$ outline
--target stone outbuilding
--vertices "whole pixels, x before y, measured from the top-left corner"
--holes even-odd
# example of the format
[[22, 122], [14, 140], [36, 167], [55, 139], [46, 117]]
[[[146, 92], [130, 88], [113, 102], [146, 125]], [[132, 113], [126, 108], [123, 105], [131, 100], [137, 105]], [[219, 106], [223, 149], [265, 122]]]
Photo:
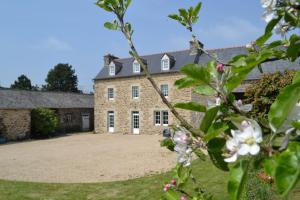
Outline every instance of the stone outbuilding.
[[31, 128], [31, 111], [36, 108], [41, 107], [55, 110], [56, 113], [59, 118], [59, 127], [58, 131], [63, 133], [70, 132], [92, 131], [94, 128], [94, 95], [73, 93], [57, 92], [52, 92], [30, 91], [6, 89], [0, 88], [0, 134], [7, 140], [17, 140], [26, 138], [30, 136]]

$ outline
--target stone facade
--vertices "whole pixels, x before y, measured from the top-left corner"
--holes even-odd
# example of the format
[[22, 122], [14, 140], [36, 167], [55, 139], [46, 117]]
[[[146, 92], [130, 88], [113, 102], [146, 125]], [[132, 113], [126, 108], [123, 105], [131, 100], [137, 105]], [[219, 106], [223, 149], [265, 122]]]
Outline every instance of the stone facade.
[[16, 110], [12, 109], [8, 110], [4, 109], [0, 109], [0, 133], [4, 135], [1, 135], [6, 138], [8, 140], [18, 140], [23, 139], [27, 137], [29, 137], [31, 125], [31, 110], [27, 109], [18, 109]]
[[[140, 126], [139, 129], [140, 134], [157, 134], [161, 133], [167, 127], [162, 125], [159, 126], [154, 124], [154, 111], [168, 111], [167, 107], [161, 100], [160, 97], [152, 87], [149, 81], [143, 76], [132, 76], [134, 77], [112, 79], [100, 80], [95, 81], [95, 133], [108, 133], [108, 111], [114, 111], [114, 133], [119, 134], [133, 134], [132, 111], [139, 111]], [[192, 97], [191, 89], [187, 89], [177, 90], [174, 85], [175, 81], [183, 77], [183, 75], [179, 73], [170, 73], [166, 74], [152, 75], [159, 87], [164, 84], [168, 84], [169, 92], [168, 99], [173, 103], [191, 101]], [[132, 86], [139, 86], [139, 99], [133, 99], [132, 97]], [[179, 109], [178, 111], [189, 121], [191, 121], [192, 113], [188, 111]], [[114, 99], [109, 101], [108, 97], [108, 88], [114, 88]], [[176, 118], [169, 112], [168, 112], [169, 116], [169, 125], [176, 124]]]
[[[93, 109], [91, 108], [71, 108], [67, 109], [56, 109], [56, 112], [59, 118], [59, 123], [60, 121], [59, 127], [59, 131], [62, 132], [66, 133], [71, 132], [92, 131], [94, 127], [94, 116]], [[83, 115], [88, 116], [89, 116], [89, 128], [83, 127]]]

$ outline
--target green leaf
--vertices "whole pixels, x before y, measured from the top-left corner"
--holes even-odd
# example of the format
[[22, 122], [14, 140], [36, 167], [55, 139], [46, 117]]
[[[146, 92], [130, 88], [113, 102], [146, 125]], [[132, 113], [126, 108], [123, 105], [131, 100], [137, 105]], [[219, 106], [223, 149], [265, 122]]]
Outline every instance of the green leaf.
[[295, 121], [291, 123], [293, 127], [299, 130], [300, 130], [300, 122], [299, 121]]
[[269, 111], [268, 116], [269, 121], [275, 129], [279, 129], [280, 127], [286, 119], [300, 98], [300, 84], [299, 82], [292, 85], [290, 85], [281, 90], [280, 94], [279, 94], [274, 102], [271, 106]]
[[192, 78], [188, 77], [184, 77], [184, 78], [177, 80], [176, 80], [174, 85], [179, 89], [187, 88], [190, 87], [200, 84], [200, 82]]
[[270, 49], [280, 46], [284, 44], [284, 42], [280, 40], [276, 40], [278, 41], [274, 41], [269, 44], [268, 44], [267, 48]]
[[125, 8], [127, 9], [130, 5], [132, 0], [127, 0], [125, 4]]
[[229, 128], [228, 125], [222, 122], [217, 122], [213, 124], [212, 125], [208, 130], [207, 134], [204, 136], [204, 140], [209, 141], [214, 138], [218, 136], [220, 134], [225, 131]]
[[197, 81], [204, 83], [209, 83], [210, 79], [210, 75], [206, 68], [199, 66], [201, 65], [195, 64], [189, 64], [182, 67], [180, 71], [185, 74], [189, 77], [190, 77]]
[[260, 37], [256, 40], [256, 44], [259, 46], [263, 46], [261, 45], [265, 44], [265, 42], [274, 34], [272, 32], [268, 32], [266, 33], [262, 36]]
[[197, 17], [202, 6], [202, 2], [199, 2], [195, 7], [193, 11], [193, 17]]
[[300, 83], [300, 70], [298, 70], [295, 74], [293, 78], [293, 84]]
[[266, 34], [273, 31], [274, 27], [277, 25], [280, 20], [281, 20], [282, 16], [277, 17], [279, 18], [273, 19], [267, 24], [267, 25], [265, 29], [265, 34]]
[[290, 45], [287, 50], [287, 56], [293, 61], [294, 61], [298, 58], [300, 50], [300, 37], [295, 34], [293, 34], [290, 38]]
[[271, 159], [267, 159], [263, 161], [263, 165], [266, 173], [270, 176], [274, 177], [275, 175], [277, 164], [276, 160], [273, 158], [269, 158]]
[[168, 191], [163, 194], [163, 199], [166, 200], [176, 200], [180, 199], [180, 195], [174, 191], [170, 189]]
[[190, 102], [186, 103], [179, 103], [175, 104], [175, 107], [178, 108], [188, 110], [199, 112], [206, 112], [206, 107], [195, 102]]
[[214, 106], [216, 107], [209, 108], [206, 112], [203, 118], [201, 123], [200, 128], [204, 133], [208, 133], [207, 132], [209, 128], [213, 122], [215, 118], [216, 117], [219, 110], [219, 106]]
[[228, 165], [224, 160], [224, 156], [222, 155], [223, 153], [223, 149], [225, 145], [226, 141], [224, 138], [214, 138], [209, 141], [207, 145], [208, 149], [208, 153], [212, 162], [217, 168], [222, 170], [225, 171], [229, 171]]
[[297, 142], [292, 142], [294, 143], [290, 143], [288, 149], [279, 155], [277, 159], [277, 166], [275, 174], [275, 182], [277, 190], [280, 194], [282, 197], [286, 197], [289, 193], [296, 185], [299, 180], [300, 176], [300, 144]]
[[209, 63], [208, 61], [207, 68], [207, 69], [211, 76], [212, 77], [217, 80], [218, 78], [218, 74], [216, 66], [216, 62], [214, 61], [210, 61]]
[[198, 94], [200, 95], [211, 96], [216, 94], [216, 91], [209, 86], [207, 85], [202, 84], [202, 85], [197, 86], [193, 91]]
[[104, 25], [105, 28], [112, 30], [117, 30], [118, 26], [117, 23], [115, 23], [105, 22]]
[[171, 138], [165, 138], [165, 139], [161, 141], [160, 145], [162, 146], [160, 147], [165, 147], [169, 149], [170, 151], [174, 151], [175, 144]]
[[230, 171], [230, 176], [228, 184], [228, 192], [232, 200], [240, 200], [244, 186], [245, 181], [248, 168], [249, 164], [249, 162], [245, 160], [242, 160], [234, 166]]
[[174, 20], [176, 20], [180, 22], [182, 21], [181, 17], [176, 14], [171, 14], [169, 15], [168, 16], [168, 17]]

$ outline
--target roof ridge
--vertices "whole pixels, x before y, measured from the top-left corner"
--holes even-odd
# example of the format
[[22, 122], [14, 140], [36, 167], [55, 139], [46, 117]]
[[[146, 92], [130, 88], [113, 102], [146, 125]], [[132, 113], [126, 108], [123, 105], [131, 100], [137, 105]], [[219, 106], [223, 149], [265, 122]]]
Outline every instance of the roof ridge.
[[[180, 52], [189, 51], [189, 49], [182, 49], [184, 50], [168, 51], [163, 51], [159, 53], [153, 53], [149, 54], [141, 55], [142, 58], [147, 56], [151, 56], [163, 54], [167, 54], [176, 53]], [[236, 46], [232, 46], [228, 47], [218, 48], [204, 49], [207, 51], [223, 50], [227, 49], [238, 48], [245, 47], [245, 45], [238, 45]], [[131, 59], [134, 57], [126, 57], [122, 58], [115, 59], [116, 61], [120, 60]]]
[[56, 91], [42, 91], [26, 90], [19, 89], [7, 88], [1, 87], [0, 90], [4, 90], [17, 91], [29, 92], [44, 93], [49, 93], [64, 94], [79, 95], [93, 96], [93, 94], [81, 93], [70, 92]]

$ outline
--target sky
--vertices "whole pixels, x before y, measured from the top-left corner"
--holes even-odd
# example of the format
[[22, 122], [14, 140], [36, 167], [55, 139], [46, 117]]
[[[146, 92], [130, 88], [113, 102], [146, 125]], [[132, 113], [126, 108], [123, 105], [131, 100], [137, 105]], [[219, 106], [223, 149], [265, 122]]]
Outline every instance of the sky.
[[[45, 84], [45, 79], [49, 70], [59, 63], [67, 63], [73, 66], [79, 80], [79, 88], [85, 92], [93, 91], [93, 79], [101, 69], [103, 65], [103, 55], [110, 53], [120, 57], [128, 57], [128, 46], [121, 32], [111, 31], [104, 28], [103, 24], [114, 19], [113, 15], [102, 10], [94, 5], [95, 0], [53, 0], [49, 1], [41, 0], [0, 0], [0, 86], [9, 87], [22, 73], [30, 78], [33, 85], [40, 85]], [[220, 48], [245, 45], [263, 34], [265, 23], [262, 19], [262, 9], [259, 0], [203, 0], [199, 21], [194, 28], [197, 37], [203, 43], [205, 48]], [[133, 39], [141, 55], [186, 49], [191, 35], [182, 26], [167, 17], [168, 14], [176, 13], [179, 7], [186, 8], [199, 2], [195, 0], [133, 0], [125, 19], [131, 22], [134, 30]]]

